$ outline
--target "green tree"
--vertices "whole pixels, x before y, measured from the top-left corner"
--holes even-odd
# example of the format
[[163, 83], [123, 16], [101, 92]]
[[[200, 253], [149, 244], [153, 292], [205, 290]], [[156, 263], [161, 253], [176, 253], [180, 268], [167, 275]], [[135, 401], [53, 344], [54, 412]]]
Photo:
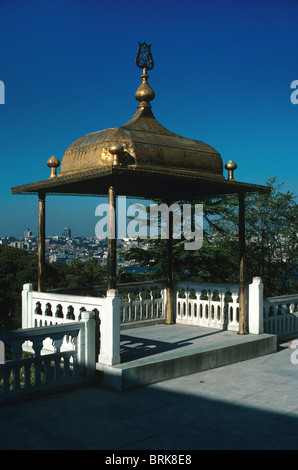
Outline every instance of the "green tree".
[[[290, 192], [282, 192], [283, 184], [277, 182], [277, 178], [271, 178], [266, 182], [270, 193], [255, 193], [246, 195], [246, 234], [247, 256], [247, 271], [248, 281], [255, 276], [261, 276], [264, 283], [266, 296], [292, 293], [298, 290], [297, 279], [297, 205], [294, 194]], [[214, 282], [238, 282], [239, 278], [238, 205], [238, 195], [223, 195], [216, 198], [206, 198], [192, 203], [204, 203], [204, 241], [201, 250], [189, 251], [184, 249], [185, 240], [174, 240], [173, 245], [175, 278]], [[125, 259], [134, 259], [137, 263], [151, 266], [153, 277], [157, 271], [159, 277], [165, 277], [167, 259], [166, 240], [145, 240], [146, 251], [140, 248], [134, 248], [126, 252]], [[180, 201], [181, 204], [188, 201]]]
[[[35, 291], [37, 288], [37, 278], [38, 274], [37, 265], [37, 256], [27, 251], [12, 247], [0, 245], [0, 330], [16, 329], [21, 327], [21, 292], [25, 283], [32, 283]], [[46, 264], [45, 268], [46, 290], [62, 287], [92, 286], [106, 283], [106, 267], [100, 266], [95, 258], [84, 262], [75, 259], [69, 266], [60, 263]]]
[[23, 284], [32, 282], [33, 279], [37, 279], [37, 257], [33, 254], [27, 252], [16, 248], [1, 245], [0, 248], [0, 329], [12, 329], [20, 327], [21, 323], [21, 293]]
[[107, 270], [105, 266], [101, 266], [95, 258], [92, 258], [86, 261], [73, 260], [71, 264], [65, 268], [63, 268], [64, 274], [64, 278], [61, 282], [59, 287], [68, 287], [91, 286], [103, 284], [107, 282]]
[[298, 250], [297, 238], [298, 228], [298, 206], [295, 200], [294, 194], [288, 191], [283, 193], [283, 183], [278, 183], [276, 178], [272, 178], [266, 183], [270, 189], [270, 194], [261, 194], [257, 196], [253, 194], [247, 196], [247, 244], [248, 248], [247, 252], [248, 262], [251, 272], [255, 272], [262, 277], [267, 295], [278, 295], [294, 293], [298, 291], [298, 279], [297, 272]]

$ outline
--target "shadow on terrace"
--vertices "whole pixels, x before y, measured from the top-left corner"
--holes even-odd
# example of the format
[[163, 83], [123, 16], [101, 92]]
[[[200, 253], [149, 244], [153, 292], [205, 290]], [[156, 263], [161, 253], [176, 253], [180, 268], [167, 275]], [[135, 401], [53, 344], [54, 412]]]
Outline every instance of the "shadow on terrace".
[[[93, 386], [0, 408], [0, 449], [82, 450], [87, 449], [129, 451], [137, 457], [137, 450], [148, 450], [152, 454], [157, 450], [179, 451], [184, 450], [275, 449], [298, 450], [297, 368], [290, 361], [291, 351], [285, 347], [278, 353], [225, 367], [198, 373], [141, 388], [120, 392]], [[110, 453], [103, 452], [96, 457], [103, 462]], [[149, 454], [143, 454], [140, 458], [149, 459]]]

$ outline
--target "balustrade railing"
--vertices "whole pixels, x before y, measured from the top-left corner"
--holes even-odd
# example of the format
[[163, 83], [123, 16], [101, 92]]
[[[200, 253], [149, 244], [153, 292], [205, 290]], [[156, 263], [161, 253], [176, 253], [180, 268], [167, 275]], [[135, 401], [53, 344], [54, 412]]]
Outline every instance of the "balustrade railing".
[[[120, 325], [132, 327], [143, 322], [165, 322], [166, 310], [166, 282], [161, 281], [155, 282], [149, 281], [141, 283], [117, 284], [117, 293], [112, 290], [108, 296], [104, 286], [84, 288], [60, 289], [53, 292], [40, 293], [32, 291], [32, 284], [26, 284], [22, 293], [23, 301], [23, 328], [30, 328], [56, 324], [65, 324], [79, 321], [84, 311], [91, 311], [97, 320], [98, 328], [96, 337], [99, 362], [107, 364], [117, 364], [120, 360], [119, 351]], [[176, 323], [235, 331], [239, 330], [239, 288], [238, 284], [203, 283], [174, 281], [174, 303]], [[272, 333], [280, 336], [298, 334], [298, 321], [296, 316], [298, 296], [292, 296], [263, 299], [263, 285], [260, 278], [255, 277], [247, 290], [248, 331], [253, 334]], [[53, 349], [51, 343], [45, 343], [49, 350]]]
[[[174, 281], [176, 323], [202, 326], [237, 331], [239, 323], [239, 286], [235, 284], [218, 284]], [[71, 321], [79, 321], [82, 310], [93, 311], [99, 320], [103, 312], [106, 292], [102, 286], [97, 287], [64, 289], [44, 293], [34, 292], [30, 284], [24, 286], [23, 297], [23, 328], [36, 327], [52, 324], [67, 323]], [[166, 314], [166, 282], [161, 281], [155, 282], [150, 281], [142, 283], [130, 283], [117, 285], [118, 294], [120, 298], [120, 325], [131, 325], [145, 321], [164, 321]]]
[[[95, 321], [91, 312], [84, 312], [82, 321], [65, 324], [11, 331], [0, 333], [0, 338], [5, 348], [4, 363], [0, 363], [0, 404], [15, 400], [17, 398], [35, 394], [40, 394], [67, 387], [68, 385], [79, 386], [92, 382], [95, 376]], [[49, 341], [52, 347], [52, 352], [48, 347]], [[30, 352], [28, 352], [28, 344], [30, 344]], [[67, 346], [62, 347], [65, 342]]]
[[264, 300], [264, 332], [271, 334], [275, 334], [281, 338], [291, 337], [298, 334], [298, 294], [294, 295], [275, 297], [271, 297]]
[[165, 319], [165, 307], [166, 295], [165, 282], [145, 282], [143, 283], [136, 283], [124, 284], [117, 286], [121, 302], [120, 306], [121, 314], [121, 325], [128, 324], [150, 320], [160, 320]]
[[[33, 291], [31, 284], [25, 284], [22, 294], [22, 330], [0, 333], [0, 362], [5, 344], [5, 362], [0, 364], [0, 403], [31, 393], [38, 393], [62, 386], [87, 383], [93, 380], [97, 361], [104, 365], [120, 364], [120, 325], [131, 325], [145, 321], [164, 321], [166, 311], [166, 282], [150, 282], [123, 284], [117, 286], [117, 291], [106, 291], [101, 287], [93, 287], [84, 293], [76, 289], [42, 293]], [[237, 331], [239, 327], [239, 284], [200, 283], [174, 281], [174, 287], [176, 323]], [[263, 285], [260, 278], [254, 278], [248, 289], [247, 298], [249, 332], [255, 334], [267, 333], [285, 337], [294, 338], [298, 333], [298, 295], [275, 297], [263, 299]], [[96, 329], [100, 324], [100, 333]]]
[[[147, 280], [146, 282], [124, 283], [117, 284], [117, 290], [121, 301], [120, 314], [120, 318], [121, 324], [130, 324], [150, 320], [160, 320], [165, 319], [166, 283], [163, 281], [152, 282]], [[104, 299], [106, 295], [106, 286], [92, 286], [90, 287], [85, 287], [58, 289], [47, 293], [48, 299], [52, 298], [53, 294], [56, 295], [57, 303], [61, 297], [67, 299], [66, 302], [75, 301], [80, 297], [81, 308], [85, 307], [84, 303], [92, 301], [95, 305], [99, 297], [99, 304], [101, 299]], [[43, 311], [46, 307], [45, 302], [43, 302]], [[71, 307], [71, 305], [65, 307], [68, 311]]]
[[59, 324], [65, 324], [73, 321], [77, 322], [81, 320], [82, 311], [90, 311], [94, 313], [95, 318], [99, 318], [100, 314], [103, 310], [104, 300], [98, 297], [93, 297], [74, 295], [69, 295], [52, 292], [39, 292], [33, 291], [31, 284], [25, 284], [23, 289], [22, 296], [23, 305], [22, 306], [22, 328], [31, 328]]
[[[176, 319], [177, 323], [184, 323], [217, 328], [228, 328], [232, 330], [237, 330], [239, 322], [239, 309], [238, 296], [239, 286], [235, 284], [223, 284], [187, 282], [174, 281]], [[166, 301], [166, 282], [162, 281], [153, 282], [149, 281], [142, 282], [119, 284], [117, 286], [121, 302], [121, 324], [130, 324], [146, 320], [150, 320], [165, 319]], [[88, 295], [103, 297], [105, 296], [105, 290], [103, 286], [95, 286], [95, 287], [60, 289], [56, 291], [63, 295], [68, 294], [79, 294], [84, 299], [89, 299]]]
[[238, 331], [239, 325], [239, 285], [233, 284], [200, 283], [192, 282], [175, 282], [176, 298], [176, 323], [207, 327], [219, 329], [227, 329], [233, 331]]

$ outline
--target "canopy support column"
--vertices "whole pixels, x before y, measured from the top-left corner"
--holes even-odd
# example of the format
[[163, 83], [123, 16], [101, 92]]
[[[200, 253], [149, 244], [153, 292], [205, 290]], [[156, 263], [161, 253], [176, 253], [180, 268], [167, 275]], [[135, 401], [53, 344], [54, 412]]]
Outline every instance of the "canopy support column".
[[38, 292], [45, 292], [45, 193], [40, 191], [39, 196], [39, 201], [38, 224]]
[[108, 215], [108, 290], [116, 289], [116, 271], [117, 249], [116, 226], [116, 192], [114, 186], [110, 186], [108, 193], [109, 202]]
[[247, 323], [246, 300], [246, 252], [245, 229], [245, 193], [239, 193], [239, 259], [240, 263], [239, 282], [239, 327], [238, 334], [247, 334]]
[[169, 226], [167, 242], [167, 293], [166, 316], [166, 324], [175, 324], [174, 313], [174, 299], [173, 276], [173, 212], [169, 210]]

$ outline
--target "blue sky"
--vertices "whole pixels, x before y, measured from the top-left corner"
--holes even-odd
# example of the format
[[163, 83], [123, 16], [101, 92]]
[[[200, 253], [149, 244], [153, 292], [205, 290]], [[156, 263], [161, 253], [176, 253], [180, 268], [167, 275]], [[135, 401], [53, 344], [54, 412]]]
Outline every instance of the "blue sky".
[[[298, 79], [298, 1], [276, 0], [225, 1], [163, 0], [108, 0], [0, 0], [0, 79], [5, 85], [5, 104], [0, 106], [0, 154], [2, 169], [0, 173], [0, 235], [23, 236], [24, 229], [28, 227], [37, 235], [37, 196], [12, 196], [11, 187], [48, 178], [49, 172], [46, 162], [53, 154], [61, 160], [66, 149], [72, 142], [88, 133], [126, 123], [135, 113], [137, 105], [134, 94], [140, 83], [140, 72], [135, 63], [138, 41], [151, 43], [155, 66], [148, 78], [157, 98], [152, 102], [154, 115], [163, 126], [183, 136], [204, 141], [221, 152], [224, 163], [232, 158], [238, 166], [235, 176], [240, 181], [262, 184], [271, 176], [278, 176], [287, 189], [297, 194], [298, 106], [291, 103], [291, 82]], [[47, 201], [47, 235], [60, 234], [64, 226], [70, 226], [74, 235], [93, 236], [96, 223], [95, 208], [102, 201], [97, 198], [48, 196]]]

